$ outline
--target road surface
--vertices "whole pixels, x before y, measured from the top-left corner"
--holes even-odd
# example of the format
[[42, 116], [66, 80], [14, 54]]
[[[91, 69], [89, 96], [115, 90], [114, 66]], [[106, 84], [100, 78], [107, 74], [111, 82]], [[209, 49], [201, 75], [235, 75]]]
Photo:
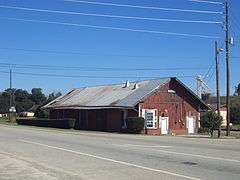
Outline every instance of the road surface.
[[172, 180], [178, 179], [195, 180], [203, 179], [212, 180], [240, 180], [240, 140], [236, 139], [223, 139], [219, 140], [215, 139], [178, 137], [156, 136], [132, 135], [104, 133], [80, 131], [63, 131], [35, 128], [10, 126], [0, 125], [0, 179], [24, 179], [43, 180], [48, 179], [53, 180], [59, 179], [102, 180], [149, 180], [161, 179]]

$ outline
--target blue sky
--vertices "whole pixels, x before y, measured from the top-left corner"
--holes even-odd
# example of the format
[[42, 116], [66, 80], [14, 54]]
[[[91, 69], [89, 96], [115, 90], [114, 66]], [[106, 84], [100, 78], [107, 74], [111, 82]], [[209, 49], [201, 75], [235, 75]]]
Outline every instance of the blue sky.
[[[205, 81], [214, 93], [215, 83], [215, 79], [214, 68], [208, 70], [214, 63], [214, 39], [198, 38], [167, 35], [111, 30], [102, 30], [91, 28], [57, 25], [42, 23], [23, 22], [4, 19], [5, 18], [18, 18], [94, 25], [160, 31], [182, 33], [207, 35], [220, 37], [219, 42], [220, 46], [224, 48], [224, 33], [221, 25], [217, 24], [206, 24], [150, 21], [145, 20], [121, 19], [72, 15], [26, 11], [0, 8], [1, 16], [0, 20], [1, 24], [0, 59], [0, 63], [10, 63], [21, 64], [84, 67], [138, 68], [184, 68], [180, 70], [142, 71], [97, 71], [69, 70], [36, 69], [13, 68], [13, 72], [45, 74], [56, 74], [74, 76], [103, 76], [107, 77], [126, 76], [130, 76], [129, 80], [138, 80], [144, 77], [189, 76], [204, 75], [208, 74]], [[0, 5], [14, 6], [32, 8], [91, 13], [146, 17], [177, 19], [194, 20], [223, 21], [223, 15], [217, 14], [206, 14], [166, 11], [96, 5], [68, 2], [61, 0], [40, 0], [42, 1], [30, 0], [21, 1], [13, 0], [0, 0]], [[124, 82], [127, 78], [91, 78], [81, 77], [77, 78], [43, 77], [19, 74], [13, 74], [13, 86], [17, 88], [21, 88], [29, 90], [33, 87], [40, 87], [47, 93], [54, 91], [60, 91], [65, 92], [77, 87]], [[203, 3], [196, 3], [184, 0], [90, 0], [89, 1], [146, 6], [202, 10], [209, 11], [223, 11], [223, 5]], [[240, 57], [240, 15], [238, 11], [240, 5], [240, 1], [236, 0], [230, 0], [230, 6], [231, 15], [234, 14], [234, 23], [231, 16], [231, 31], [236, 39], [236, 43], [231, 49], [231, 56]], [[234, 91], [234, 87], [240, 80], [239, 71], [240, 59], [234, 58], [231, 62], [232, 75], [231, 82], [232, 93]], [[9, 75], [3, 72], [10, 69], [3, 65], [0, 69], [0, 90], [6, 89], [9, 85]], [[225, 68], [224, 55], [221, 58], [221, 93], [225, 95]], [[185, 77], [180, 79], [195, 91], [196, 88], [196, 81], [194, 77]], [[32, 49], [65, 52], [79, 52], [74, 54], [68, 53], [53, 53], [24, 51], [16, 50], [20, 48], [28, 50]], [[219, 0], [213, 0], [217, 2], [223, 2]]]

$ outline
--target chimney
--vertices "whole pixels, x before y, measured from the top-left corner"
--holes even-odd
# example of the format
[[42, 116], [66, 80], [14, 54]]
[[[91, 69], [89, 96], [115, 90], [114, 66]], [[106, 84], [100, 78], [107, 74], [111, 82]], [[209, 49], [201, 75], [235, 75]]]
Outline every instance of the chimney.
[[128, 79], [125, 83], [124, 89], [125, 88], [130, 87], [130, 83]]

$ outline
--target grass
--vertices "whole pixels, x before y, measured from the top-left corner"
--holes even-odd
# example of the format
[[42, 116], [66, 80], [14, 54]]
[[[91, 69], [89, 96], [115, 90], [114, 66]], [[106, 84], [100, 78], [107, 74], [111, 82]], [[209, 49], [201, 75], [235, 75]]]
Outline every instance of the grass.
[[8, 117], [0, 117], [0, 124], [11, 125], [16, 125], [16, 123], [10, 122]]
[[237, 128], [240, 129], [240, 124], [236, 124], [238, 125], [233, 125], [233, 128]]

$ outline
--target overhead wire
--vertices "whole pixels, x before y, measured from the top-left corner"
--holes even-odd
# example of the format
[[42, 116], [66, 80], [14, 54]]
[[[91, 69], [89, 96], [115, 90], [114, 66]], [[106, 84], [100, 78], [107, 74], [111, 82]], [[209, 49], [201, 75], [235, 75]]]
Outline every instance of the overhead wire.
[[215, 67], [214, 69], [213, 67], [212, 72], [208, 77], [208, 80], [206, 80], [206, 84], [210, 84], [209, 83], [212, 79], [214, 76], [214, 71]]
[[110, 30], [127, 31], [132, 32], [147, 33], [154, 34], [171, 35], [176, 36], [193, 37], [210, 39], [217, 39], [221, 38], [217, 36], [205, 35], [197, 34], [179, 33], [162, 31], [158, 31], [141, 29], [135, 29], [118, 27], [104, 26], [93, 25], [85, 24], [69, 23], [52, 21], [40, 20], [31, 19], [15, 18], [0, 17], [0, 19], [10, 20], [17, 21], [27, 22], [42, 23], [52, 24], [59, 25], [69, 26], [82, 27], [100, 29], [106, 29]]
[[192, 20], [176, 19], [160, 18], [146, 17], [130, 16], [126, 16], [107, 14], [89, 13], [78, 12], [66, 11], [53, 10], [45, 9], [30, 8], [14, 6], [8, 6], [0, 5], [0, 8], [11, 9], [29, 11], [39, 12], [52, 13], [64, 14], [73, 15], [90, 16], [99, 17], [112, 18], [125, 19], [144, 20], [155, 21], [170, 22], [189, 23], [194, 23], [213, 24], [222, 24], [222, 22], [215, 21], [197, 20]]
[[[42, 12], [58, 13], [65, 14], [69, 13], [73, 15], [76, 15], [76, 13], [79, 15], [90, 16], [106, 17], [117, 18], [124, 18], [131, 19], [144, 20], [159, 21], [174, 22], [191, 23], [195, 23], [216, 24], [222, 24], [222, 22], [212, 21], [198, 21], [190, 20], [172, 19], [150, 18], [146, 17], [122, 16], [111, 15], [101, 14], [83, 13], [73, 12], [64, 11], [60, 11], [41, 9], [26, 8], [22, 7], [4, 6], [0, 6], [0, 7], [5, 8], [17, 9], [22, 10], [26, 10]], [[114, 27], [102, 26], [98, 26], [82, 24], [66, 23], [51, 21], [34, 20], [30, 19], [10, 18], [1, 18], [4, 19], [29, 22], [35, 22], [53, 24], [72, 26], [77, 26], [93, 28], [104, 29], [119, 30], [137, 32], [149, 33], [160, 34], [184, 36], [193, 37], [210, 38], [214, 38], [215, 39], [220, 37], [213, 36], [199, 35], [183, 33], [176, 33], [168, 32], [156, 31], [136, 29], [122, 28]], [[17, 72], [13, 72], [24, 75], [41, 76], [49, 76], [74, 77], [78, 77], [99, 78], [108, 78], [110, 77], [102, 76], [103, 77], [97, 76], [71, 76], [52, 74], [43, 74], [31, 73]], [[170, 10], [183, 11], [187, 12], [188, 11], [193, 11], [197, 12], [199, 10], [188, 10], [168, 8], [163, 8], [161, 9]], [[188, 1], [197, 2], [203, 2], [208, 3], [217, 4], [217, 2], [204, 1], [196, 0], [190, 0]], [[221, 12], [205, 11], [200, 11], [203, 13], [215, 13], [217, 14]], [[109, 78], [122, 78], [124, 77], [120, 77], [113, 76]], [[143, 78], [151, 78], [149, 77], [140, 77]], [[184, 77], [190, 77], [190, 76], [181, 76]], [[150, 7], [145, 7], [148, 8], [152, 8]], [[133, 77], [136, 78], [140, 78], [138, 77]], [[192, 76], [191, 77], [195, 77], [196, 76]]]
[[219, 5], [223, 5], [223, 3], [221, 2], [213, 1], [199, 0], [188, 0], [189, 2], [202, 3], [214, 4]]
[[[233, 21], [230, 21], [234, 24], [237, 29], [238, 27], [239, 32], [240, 30], [240, 25], [238, 21], [235, 17], [236, 16], [232, 16], [231, 20]], [[233, 15], [233, 14], [232, 13], [232, 15]]]
[[207, 71], [203, 77], [203, 78], [205, 81], [207, 77], [208, 78], [210, 73], [213, 68], [214, 70], [214, 61], [210, 66]]
[[[100, 79], [134, 79], [141, 78], [148, 79], [159, 78], [159, 76], [127, 76], [99, 76], [81, 75], [70, 75], [56, 74], [38, 73], [32, 73], [20, 72], [12, 71], [13, 74], [23, 75], [30, 76], [38, 76], [51, 77], [68, 78], [83, 78]], [[189, 78], [196, 77], [191, 75], [192, 76], [176, 76], [179, 78]], [[9, 74], [9, 72], [7, 71], [0, 71], [0, 73]]]
[[154, 10], [171, 11], [184, 12], [195, 13], [212, 14], [223, 14], [222, 12], [212, 11], [207, 11], [191, 9], [187, 9], [171, 8], [160, 7], [150, 6], [142, 6], [138, 5], [122, 4], [113, 3], [103, 2], [92, 1], [74, 0], [62, 0], [66, 2], [71, 2], [85, 4], [99, 5], [106, 6], [123, 7], [131, 8], [146, 9]]
[[[4, 47], [0, 47], [0, 50], [14, 51], [18, 51], [35, 53], [39, 53], [54, 54], [58, 54], [75, 55], [88, 56], [92, 56], [115, 57], [134, 58], [142, 58], [161, 59], [159, 58], [163, 59], [172, 58], [170, 57], [159, 56], [149, 55], [136, 55], [124, 54], [106, 53], [85, 52], [77, 51], [78, 50], [70, 51], [50, 50], [44, 49], [36, 49], [22, 48]], [[199, 60], [204, 59], [201, 57], [177, 57], [178, 60], [184, 61], [188, 61]], [[6, 60], [4, 59], [0, 59], [1, 60]], [[175, 59], [177, 58], [175, 57], [174, 57]]]
[[59, 66], [49, 65], [23, 64], [4, 63], [0, 63], [1, 67], [5, 68], [6, 67], [11, 67], [11, 69], [28, 69], [55, 70], [72, 70], [91, 71], [155, 71], [174, 70], [199, 70], [206, 69], [206, 67], [175, 67], [149, 68], [125, 68], [107, 67], [92, 67], [80, 66], [82, 67], [76, 66]]

